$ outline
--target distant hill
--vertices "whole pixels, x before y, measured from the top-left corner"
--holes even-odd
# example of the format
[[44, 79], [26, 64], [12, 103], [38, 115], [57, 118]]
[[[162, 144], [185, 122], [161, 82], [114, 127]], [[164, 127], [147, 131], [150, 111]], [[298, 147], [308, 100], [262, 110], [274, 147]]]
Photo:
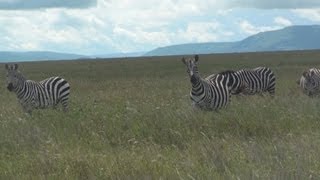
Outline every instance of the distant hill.
[[306, 50], [320, 49], [320, 25], [310, 25], [308, 26], [291, 26], [279, 30], [263, 32], [248, 37], [240, 41], [232, 42], [218, 42], [198, 43], [174, 45], [162, 47], [160, 47], [146, 53], [144, 52], [123, 53], [105, 54], [87, 56], [85, 55], [44, 51], [16, 52], [4, 51], [0, 51], [0, 62], [29, 61], [61, 60], [83, 59], [96, 58], [109, 58], [128, 57], [151, 56], [183, 55], [188, 54], [202, 54], [223, 53], [246, 52], [276, 51]]
[[45, 51], [33, 51], [25, 52], [5, 51], [0, 51], [0, 62], [6, 62], [27, 61], [36, 61], [57, 60], [66, 60], [85, 59], [106, 58], [130, 57], [137, 57], [141, 56], [147, 52], [141, 52], [123, 53], [103, 54], [86, 56], [86, 55], [73, 54]]
[[175, 45], [163, 47], [156, 48], [156, 49], [146, 53], [145, 56], [157, 56], [172, 55], [195, 54], [201, 54], [222, 53], [245, 52], [273, 51], [303, 50], [320, 49], [320, 25], [310, 25], [308, 26], [292, 26], [284, 28], [279, 30], [263, 32], [251, 36], [241, 41], [234, 42], [212, 43], [213, 42], [205, 43], [199, 43], [187, 44]]
[[0, 62], [5, 62], [24, 61], [30, 61], [49, 60], [60, 60], [79, 59], [85, 58], [88, 56], [74, 54], [62, 53], [46, 51], [40, 51], [20, 52], [16, 52], [4, 51], [0, 51]]
[[100, 54], [91, 56], [91, 57], [98, 58], [112, 58], [127, 57], [137, 57], [141, 56], [147, 52], [133, 52], [131, 53], [120, 53], [104, 54]]

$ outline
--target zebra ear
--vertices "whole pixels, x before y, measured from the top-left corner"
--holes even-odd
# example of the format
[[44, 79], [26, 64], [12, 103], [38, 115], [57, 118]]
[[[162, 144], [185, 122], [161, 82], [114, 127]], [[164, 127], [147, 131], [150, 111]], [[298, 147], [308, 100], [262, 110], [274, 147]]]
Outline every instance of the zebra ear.
[[18, 64], [14, 64], [13, 69], [13, 70], [17, 70], [18, 68]]
[[198, 62], [199, 58], [199, 56], [197, 55], [194, 56], [195, 62]]
[[184, 64], [186, 65], [186, 60], [184, 56], [182, 59], [181, 59]]

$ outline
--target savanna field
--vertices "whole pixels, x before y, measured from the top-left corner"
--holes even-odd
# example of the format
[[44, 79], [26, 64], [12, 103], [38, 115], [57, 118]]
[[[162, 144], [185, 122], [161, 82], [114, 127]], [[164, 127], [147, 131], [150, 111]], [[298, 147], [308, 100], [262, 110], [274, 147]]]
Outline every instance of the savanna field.
[[271, 67], [276, 76], [276, 95], [273, 99], [269, 95], [261, 96], [238, 97], [233, 96], [228, 107], [217, 112], [193, 110], [189, 96], [191, 84], [180, 56], [162, 57], [125, 58], [120, 61], [96, 60], [19, 63], [19, 69], [29, 79], [40, 81], [51, 76], [58, 75], [68, 80], [71, 86], [71, 97], [69, 113], [51, 109], [34, 111], [31, 117], [24, 114], [14, 94], [6, 89], [4, 63], [0, 79], [0, 173], [0, 179], [151, 179], [320, 179], [320, 98], [310, 98], [301, 92], [296, 82], [304, 70], [314, 66], [320, 68], [320, 51], [299, 51], [298, 52], [200, 55], [199, 70], [202, 77], [228, 69], [252, 68], [259, 66]]

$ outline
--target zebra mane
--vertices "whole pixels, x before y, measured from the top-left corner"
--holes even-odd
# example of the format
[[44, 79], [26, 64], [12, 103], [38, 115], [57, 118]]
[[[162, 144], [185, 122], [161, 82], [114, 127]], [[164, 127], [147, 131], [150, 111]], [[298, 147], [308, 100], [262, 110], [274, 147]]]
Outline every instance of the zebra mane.
[[19, 74], [21, 79], [23, 80], [27, 80], [27, 78], [24, 74], [19, 71], [18, 72]]
[[223, 71], [217, 74], [226, 75], [227, 75], [235, 73], [235, 71], [231, 70], [227, 70]]
[[15, 73], [20, 80], [27, 80], [27, 78], [23, 73], [18, 70], [16, 70]]

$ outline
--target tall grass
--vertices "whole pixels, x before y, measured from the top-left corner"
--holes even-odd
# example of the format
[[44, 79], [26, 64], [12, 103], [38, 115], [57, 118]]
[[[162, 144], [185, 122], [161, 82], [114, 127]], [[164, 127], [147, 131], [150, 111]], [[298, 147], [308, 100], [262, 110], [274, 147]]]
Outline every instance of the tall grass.
[[71, 100], [70, 111], [65, 114], [61, 111], [49, 109], [35, 111], [32, 116], [24, 115], [14, 95], [5, 89], [5, 70], [0, 77], [2, 85], [0, 89], [0, 179], [31, 179], [196, 179], [320, 179], [320, 173], [320, 119], [320, 99], [316, 98], [312, 99], [302, 94], [295, 82], [305, 68], [320, 66], [320, 52], [310, 52], [234, 54], [226, 55], [208, 55], [200, 56], [199, 70], [203, 76], [227, 69], [239, 69], [245, 67], [268, 66], [275, 72], [277, 79], [276, 97], [267, 96], [233, 97], [228, 107], [216, 112], [207, 112], [192, 109], [189, 97], [190, 83], [184, 66], [181, 62], [179, 56], [158, 58], [153, 57], [143, 58], [134, 61], [125, 59], [120, 61], [69, 61], [20, 63], [21, 70], [29, 79], [40, 80], [53, 75], [62, 76], [71, 83]]

